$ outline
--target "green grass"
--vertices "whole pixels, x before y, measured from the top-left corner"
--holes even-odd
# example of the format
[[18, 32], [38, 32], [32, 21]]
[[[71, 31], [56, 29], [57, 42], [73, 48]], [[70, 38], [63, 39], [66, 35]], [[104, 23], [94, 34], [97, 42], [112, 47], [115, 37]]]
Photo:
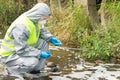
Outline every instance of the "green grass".
[[[56, 29], [53, 32], [67, 44], [70, 46], [72, 42], [72, 47], [76, 47], [84, 49], [79, 52], [81, 58], [82, 57], [83, 57], [91, 59], [97, 59], [108, 60], [112, 57], [116, 57], [116, 55], [120, 53], [120, 2], [117, 2], [113, 1], [112, 3], [110, 2], [106, 4], [105, 19], [106, 17], [106, 26], [103, 28], [102, 26], [98, 25], [94, 31], [92, 28], [94, 26], [92, 26], [90, 21], [88, 17], [84, 12], [82, 8], [82, 6], [68, 7], [70, 8], [65, 9], [64, 8], [62, 12], [53, 12], [53, 21], [51, 21], [51, 26], [56, 26], [51, 30]], [[56, 19], [56, 23], [55, 21]], [[65, 39], [66, 38], [68, 39]]]

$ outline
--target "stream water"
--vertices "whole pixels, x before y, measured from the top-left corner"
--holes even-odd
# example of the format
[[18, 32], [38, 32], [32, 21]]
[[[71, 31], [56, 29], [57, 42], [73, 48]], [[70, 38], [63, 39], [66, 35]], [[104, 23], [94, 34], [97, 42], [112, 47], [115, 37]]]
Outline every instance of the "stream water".
[[[49, 77], [47, 77], [39, 79], [33, 79], [36, 80], [120, 80], [120, 64], [114, 64], [106, 63], [99, 61], [95, 61], [92, 63], [89, 62], [84, 60], [85, 59], [80, 58], [78, 53], [79, 49], [73, 48], [58, 47], [54, 47], [50, 46], [50, 48], [52, 55], [52, 56], [46, 61], [53, 62], [59, 67], [59, 71], [57, 72], [53, 72], [49, 73]], [[6, 78], [8, 79], [3, 79], [6, 80], [10, 80], [10, 78]], [[29, 78], [28, 80], [30, 80]], [[95, 62], [97, 63], [94, 63]]]
[[60, 65], [60, 75], [58, 76], [52, 76], [50, 77], [54, 80], [120, 80], [120, 64], [115, 64], [105, 63], [101, 61], [95, 61], [98, 63], [92, 63], [88, 62], [83, 59], [80, 58], [78, 53], [76, 52], [80, 49], [69, 48], [55, 47], [51, 47], [51, 51], [53, 54], [51, 58], [49, 58], [49, 61], [55, 62], [59, 67]]

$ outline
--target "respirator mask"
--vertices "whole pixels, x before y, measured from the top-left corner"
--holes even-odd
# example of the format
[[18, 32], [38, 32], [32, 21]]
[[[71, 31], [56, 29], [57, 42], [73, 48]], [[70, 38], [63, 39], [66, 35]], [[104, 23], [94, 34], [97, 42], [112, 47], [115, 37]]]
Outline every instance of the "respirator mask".
[[37, 22], [43, 26], [40, 27], [44, 28], [47, 21], [48, 20], [44, 20]]
[[42, 25], [45, 25], [47, 21], [48, 20], [44, 20], [37, 22]]

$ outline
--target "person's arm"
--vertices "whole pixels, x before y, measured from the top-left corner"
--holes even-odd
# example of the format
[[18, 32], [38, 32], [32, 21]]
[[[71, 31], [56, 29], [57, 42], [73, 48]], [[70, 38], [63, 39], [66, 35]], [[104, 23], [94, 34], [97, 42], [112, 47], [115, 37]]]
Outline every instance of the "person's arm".
[[62, 42], [56, 37], [51, 34], [50, 31], [43, 29], [41, 29], [41, 38], [42, 38], [47, 41], [50, 42], [55, 46], [61, 46], [62, 44]]
[[10, 35], [14, 40], [14, 45], [16, 50], [16, 54], [20, 56], [30, 56], [41, 57], [39, 56], [41, 51], [36, 48], [33, 47], [27, 44], [27, 41], [30, 33], [29, 32], [27, 28], [25, 27], [23, 26], [25, 25], [17, 25], [12, 31]]
[[49, 32], [51, 31], [49, 31], [44, 28], [42, 28], [40, 32], [40, 38], [45, 39], [43, 40], [49, 41], [50, 37], [54, 36]]

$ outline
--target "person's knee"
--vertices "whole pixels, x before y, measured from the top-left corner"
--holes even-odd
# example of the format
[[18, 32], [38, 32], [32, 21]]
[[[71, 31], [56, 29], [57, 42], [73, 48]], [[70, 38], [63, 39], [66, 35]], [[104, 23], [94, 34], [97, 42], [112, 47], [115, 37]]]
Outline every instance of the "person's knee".
[[[25, 72], [23, 71], [27, 72], [34, 69], [39, 63], [39, 59], [38, 59], [34, 57], [23, 57], [21, 58], [20, 58], [14, 61], [11, 61], [7, 63], [7, 67], [11, 67], [10, 70], [12, 67], [12, 70], [19, 71]], [[14, 66], [18, 66], [18, 68], [14, 68]]]
[[23, 57], [15, 61], [16, 64], [22, 68], [30, 69], [34, 69], [35, 66], [39, 63], [39, 59], [34, 57]]
[[29, 68], [33, 69], [39, 64], [39, 60], [36, 58], [31, 58], [28, 62], [27, 64], [26, 62], [26, 66], [31, 67]]

